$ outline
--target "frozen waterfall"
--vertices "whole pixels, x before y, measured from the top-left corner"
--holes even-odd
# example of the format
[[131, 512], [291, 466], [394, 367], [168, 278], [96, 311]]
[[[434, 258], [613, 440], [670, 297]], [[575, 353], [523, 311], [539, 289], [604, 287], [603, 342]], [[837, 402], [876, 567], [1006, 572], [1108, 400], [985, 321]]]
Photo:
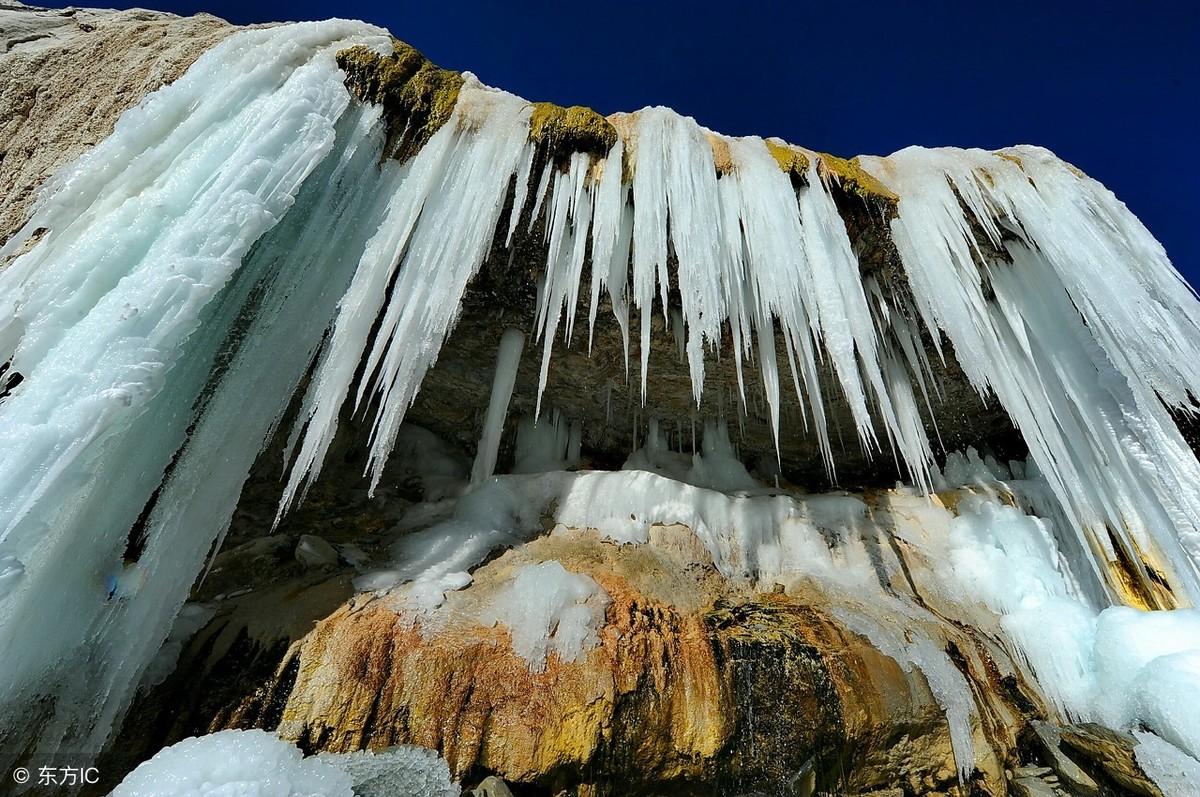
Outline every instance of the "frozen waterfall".
[[[1153, 237], [1109, 191], [1042, 149], [905, 151], [859, 164], [898, 199], [890, 228], [907, 288], [896, 291], [864, 274], [831, 189], [838, 179], [817, 154], [763, 139], [722, 137], [663, 107], [624, 116], [609, 154], [546, 158], [530, 138], [531, 104], [467, 76], [449, 120], [406, 162], [383, 158], [386, 126], [379, 108], [352, 100], [334, 55], [353, 44], [390, 52], [387, 32], [360, 23], [328, 21], [241, 31], [210, 50], [179, 80], [124, 114], [112, 135], [48, 182], [26, 227], [0, 253], [0, 376], [10, 388], [0, 402], [0, 712], [39, 729], [36, 753], [50, 755], [65, 745], [99, 751], [228, 525], [249, 469], [290, 408], [297, 408], [280, 516], [305, 497], [347, 412], [373, 418], [367, 479], [377, 487], [405, 416], [459, 316], [461, 299], [497, 240], [511, 243], [526, 211], [546, 229], [534, 327], [502, 341], [475, 480], [492, 474], [522, 346], [540, 344], [537, 410], [544, 436], [560, 438], [555, 460], [579, 460], [579, 438], [541, 405], [557, 338], [586, 351], [597, 323], [617, 323], [624, 334], [626, 379], [638, 381], [643, 402], [655, 389], [649, 355], [653, 315], [675, 326], [698, 407], [713, 357], [733, 357], [742, 405], [759, 384], [774, 437], [814, 434], [827, 470], [836, 474], [837, 458], [825, 412], [833, 390], [849, 405], [858, 444], [872, 455], [897, 458], [915, 486], [928, 493], [939, 476], [926, 424], [937, 357], [955, 358], [979, 394], [999, 401], [1019, 430], [1064, 519], [1070, 565], [1112, 604], [1122, 601], [1109, 564], [1124, 560], [1169, 589], [1180, 607], [1200, 599], [1200, 467], [1170, 412], [1193, 413], [1200, 390], [1200, 304]], [[680, 471], [718, 488], [730, 473], [748, 484], [722, 421], [709, 419], [704, 454]], [[798, 429], [785, 425], [779, 406], [791, 390], [806, 413]], [[0, 765], [18, 749], [12, 728], [0, 728]], [[905, 664], [945, 658], [896, 643]], [[639, 455], [648, 463], [663, 450], [657, 426]], [[780, 148], [803, 167], [781, 169]], [[585, 312], [589, 335], [572, 337]]]

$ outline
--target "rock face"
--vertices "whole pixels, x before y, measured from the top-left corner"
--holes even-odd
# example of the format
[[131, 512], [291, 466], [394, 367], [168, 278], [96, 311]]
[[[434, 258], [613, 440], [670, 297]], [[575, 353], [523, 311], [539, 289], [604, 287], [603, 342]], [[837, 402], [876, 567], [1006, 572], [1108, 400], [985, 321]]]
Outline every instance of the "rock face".
[[119, 115], [149, 93], [181, 76], [197, 57], [236, 28], [217, 18], [203, 14], [185, 18], [146, 10], [40, 9], [5, 0], [0, 3], [0, 241], [6, 240], [23, 224], [38, 188], [53, 173], [109, 134]]
[[[826, 792], [852, 794], [892, 788], [907, 794], [1006, 794], [1006, 772], [1021, 760], [1017, 735], [1028, 717], [1046, 717], [1034, 691], [1024, 687], [1021, 669], [984, 636], [939, 618], [936, 596], [928, 595], [930, 614], [911, 629], [948, 654], [971, 692], [973, 759], [960, 786], [946, 711], [919, 668], [907, 669], [838, 619], [841, 611], [863, 608], [850, 596], [812, 581], [758, 587], [722, 576], [690, 528], [655, 525], [646, 545], [616, 545], [591, 531], [558, 527], [474, 570], [471, 587], [451, 594], [433, 616], [414, 615], [402, 592], [351, 594], [347, 569], [281, 565], [292, 553], [288, 542], [252, 542], [223, 554], [199, 599], [228, 595], [214, 619], [186, 645], [177, 671], [136, 705], [122, 737], [129, 746], [154, 716], [171, 715], [175, 725], [143, 736], [150, 750], [179, 736], [231, 727], [271, 729], [312, 753], [414, 744], [438, 750], [465, 785], [492, 774], [543, 794], [722, 794]], [[514, 651], [509, 629], [480, 621], [481, 611], [528, 564], [552, 561], [595, 580], [610, 597], [596, 645], [572, 662], [552, 655], [540, 673]], [[914, 586], [894, 585], [922, 603], [922, 560], [902, 553]], [[899, 517], [911, 498], [879, 496], [875, 501]]]

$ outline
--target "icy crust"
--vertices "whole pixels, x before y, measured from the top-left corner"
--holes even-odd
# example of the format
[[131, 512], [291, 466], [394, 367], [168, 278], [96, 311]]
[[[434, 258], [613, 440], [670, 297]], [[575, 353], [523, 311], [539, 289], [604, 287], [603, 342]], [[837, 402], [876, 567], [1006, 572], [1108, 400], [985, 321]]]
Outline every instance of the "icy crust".
[[323, 754], [306, 759], [296, 746], [262, 730], [226, 730], [208, 735], [188, 738], [165, 748], [131, 772], [112, 793], [112, 797], [301, 797], [455, 797], [461, 792], [451, 780], [448, 764], [431, 750], [407, 746], [378, 751], [363, 751], [345, 754]]
[[448, 763], [432, 750], [414, 746], [404, 745], [376, 751], [368, 750], [339, 754], [323, 753], [316, 756], [316, 762], [327, 764], [347, 774], [352, 782], [354, 797], [458, 797], [462, 791], [452, 780]]
[[1196, 792], [1197, 784], [1200, 784], [1200, 761], [1151, 733], [1140, 731], [1133, 731], [1138, 744], [1134, 749], [1135, 761], [1161, 790], [1165, 797], [1192, 797]]
[[510, 629], [514, 651], [529, 663], [531, 671], [540, 672], [545, 669], [547, 656], [552, 652], [563, 662], [574, 661], [599, 642], [597, 630], [603, 624], [605, 608], [611, 600], [608, 595], [590, 576], [568, 572], [559, 562], [548, 561], [520, 568], [509, 586], [491, 602], [479, 618], [485, 625], [500, 624]]
[[305, 759], [296, 746], [262, 730], [226, 730], [206, 736], [187, 738], [160, 751], [129, 774], [113, 792], [111, 797], [223, 797], [236, 794], [246, 797], [354, 797], [350, 776], [317, 757]]
[[[0, 613], [0, 700], [27, 723], [19, 733], [40, 732], [36, 754], [52, 755], [61, 743], [96, 752], [124, 707], [143, 667], [153, 657], [228, 518], [262, 440], [269, 435], [283, 406], [278, 399], [247, 403], [246, 396], [287, 396], [296, 388], [355, 263], [345, 255], [361, 242], [362, 226], [339, 223], [343, 215], [373, 224], [372, 195], [393, 190], [392, 172], [375, 170], [381, 139], [377, 110], [352, 108], [333, 55], [348, 40], [383, 44], [383, 31], [358, 23], [336, 21], [247, 31], [230, 37], [201, 57], [184, 77], [121, 116], [114, 133], [49, 183], [24, 231], [4, 248], [13, 253], [36, 228], [49, 230], [35, 247], [0, 271], [0, 360], [24, 380], [0, 405], [0, 554], [7, 592]], [[139, 548], [125, 560], [131, 530]]]

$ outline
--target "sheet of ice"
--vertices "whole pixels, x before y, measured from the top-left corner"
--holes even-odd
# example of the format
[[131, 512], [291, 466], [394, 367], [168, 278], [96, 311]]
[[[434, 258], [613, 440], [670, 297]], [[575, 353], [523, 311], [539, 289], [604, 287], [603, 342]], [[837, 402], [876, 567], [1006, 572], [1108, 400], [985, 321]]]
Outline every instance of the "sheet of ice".
[[305, 370], [355, 262], [343, 255], [362, 240], [362, 225], [337, 223], [344, 213], [370, 226], [378, 193], [395, 190], [391, 171], [376, 168], [382, 142], [377, 111], [352, 110], [333, 53], [354, 41], [385, 47], [383, 32], [366, 25], [336, 21], [239, 32], [201, 57], [186, 75], [122, 116], [113, 134], [50, 183], [29, 225], [49, 230], [36, 246], [0, 272], [0, 335], [23, 384], [0, 404], [0, 435], [6, 454], [0, 465], [0, 556], [13, 557], [21, 572], [0, 607], [0, 697], [23, 727], [0, 727], [0, 734], [38, 735], [37, 754], [51, 755], [61, 745], [96, 752], [126, 704], [144, 667], [153, 658], [211, 549], [225, 527], [249, 467]]
[[1139, 743], [1134, 749], [1135, 759], [1138, 765], [1163, 792], [1164, 797], [1193, 797], [1200, 782], [1200, 761], [1185, 753], [1175, 746], [1151, 733], [1135, 730], [1133, 734]]
[[112, 797], [229, 797], [234, 794], [249, 797], [354, 797], [351, 776], [322, 757], [304, 758], [299, 748], [265, 731], [256, 730], [226, 730], [199, 737], [190, 737], [163, 749], [131, 772], [112, 793]]
[[486, 625], [500, 624], [510, 629], [514, 651], [528, 662], [532, 672], [545, 671], [548, 657], [553, 653], [563, 662], [573, 662], [599, 643], [598, 630], [603, 625], [605, 610], [610, 600], [608, 594], [588, 575], [568, 571], [556, 560], [521, 566], [510, 582], [480, 611], [479, 620]]
[[[1157, 657], [1142, 668], [1132, 685], [1133, 713], [1147, 726], [1182, 750], [1187, 751], [1194, 758], [1200, 758], [1200, 717], [1195, 698], [1200, 688], [1200, 640], [1193, 639], [1191, 649]], [[1191, 629], [1180, 629], [1195, 631], [1194, 624]]]
[[1098, 621], [1093, 653], [1098, 673], [1097, 717], [1106, 723], [1118, 727], [1128, 727], [1136, 721], [1195, 756], [1200, 756], [1200, 730], [1194, 698], [1200, 694], [1200, 617], [1200, 610], [1179, 610], [1167, 612], [1143, 612], [1126, 607], [1111, 607], [1101, 613]]

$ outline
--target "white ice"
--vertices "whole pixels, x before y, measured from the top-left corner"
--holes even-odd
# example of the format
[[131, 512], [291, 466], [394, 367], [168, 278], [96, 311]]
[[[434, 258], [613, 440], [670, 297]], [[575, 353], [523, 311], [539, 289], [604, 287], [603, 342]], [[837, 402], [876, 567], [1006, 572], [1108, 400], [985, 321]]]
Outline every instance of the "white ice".
[[161, 750], [130, 773], [112, 793], [112, 797], [296, 797], [354, 797], [352, 777], [321, 758], [305, 758], [296, 746], [262, 730], [226, 730], [204, 736], [187, 738]]
[[543, 672], [552, 653], [563, 662], [573, 662], [599, 643], [598, 628], [603, 625], [605, 609], [610, 601], [608, 594], [589, 576], [568, 571], [557, 560], [522, 566], [510, 582], [481, 611], [479, 619], [485, 625], [502, 625], [511, 631], [513, 650], [528, 662], [532, 671]]

